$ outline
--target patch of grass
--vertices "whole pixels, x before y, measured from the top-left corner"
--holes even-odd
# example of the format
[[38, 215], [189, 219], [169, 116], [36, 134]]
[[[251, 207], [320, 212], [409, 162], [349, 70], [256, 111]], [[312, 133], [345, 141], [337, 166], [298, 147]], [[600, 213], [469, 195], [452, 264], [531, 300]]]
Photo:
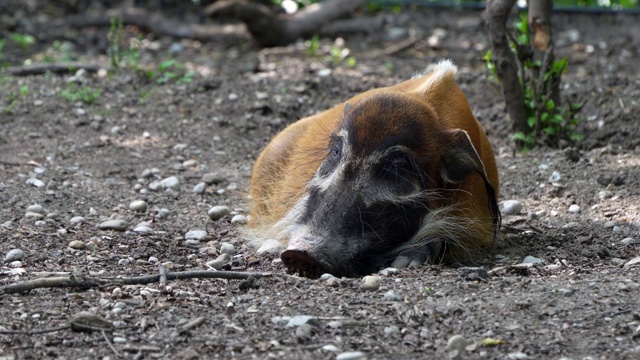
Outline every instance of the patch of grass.
[[29, 34], [11, 33], [10, 35], [9, 33], [9, 38], [17, 44], [18, 44], [20, 48], [24, 51], [28, 50], [29, 47], [35, 43], [35, 37]]
[[80, 101], [86, 104], [92, 104], [96, 102], [100, 98], [101, 94], [101, 90], [88, 87], [78, 87], [74, 85], [70, 85], [69, 88], [61, 92], [61, 96], [66, 100], [72, 102], [76, 102]]

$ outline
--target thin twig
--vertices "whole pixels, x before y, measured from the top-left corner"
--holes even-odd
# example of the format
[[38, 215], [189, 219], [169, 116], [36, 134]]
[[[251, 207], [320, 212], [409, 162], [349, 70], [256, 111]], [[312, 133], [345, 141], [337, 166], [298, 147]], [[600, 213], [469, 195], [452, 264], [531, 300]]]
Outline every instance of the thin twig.
[[[133, 277], [111, 278], [95, 278], [80, 276], [69, 276], [33, 279], [0, 287], [0, 294], [6, 294], [30, 291], [39, 288], [51, 288], [56, 287], [85, 289], [115, 285], [142, 285], [157, 282], [159, 282], [160, 274]], [[202, 279], [210, 278], [227, 279], [246, 279], [252, 276], [256, 278], [268, 277], [274, 275], [270, 273], [237, 272], [231, 271], [203, 271], [170, 272], [166, 274], [167, 280], [189, 279], [193, 279], [197, 278]]]
[[40, 75], [48, 72], [61, 74], [62, 73], [67, 73], [74, 72], [80, 69], [83, 69], [90, 72], [96, 72], [102, 68], [106, 68], [107, 67], [97, 64], [93, 64], [74, 62], [63, 62], [61, 63], [47, 63], [8, 67], [6, 71], [7, 71], [9, 75], [18, 76]]
[[186, 331], [191, 330], [198, 327], [204, 323], [205, 321], [205, 317], [199, 317], [195, 319], [194, 320], [183, 325], [181, 328], [182, 331]]
[[39, 330], [31, 331], [20, 331], [4, 330], [0, 330], [0, 334], [9, 335], [25, 335], [29, 336], [31, 335], [49, 333], [64, 330], [71, 328], [67, 325], [59, 327], [48, 329]]
[[105, 340], [110, 348], [114, 353], [116, 357], [120, 358], [121, 356], [118, 352], [114, 347], [110, 340], [108, 338], [105, 331], [103, 329], [101, 332]]

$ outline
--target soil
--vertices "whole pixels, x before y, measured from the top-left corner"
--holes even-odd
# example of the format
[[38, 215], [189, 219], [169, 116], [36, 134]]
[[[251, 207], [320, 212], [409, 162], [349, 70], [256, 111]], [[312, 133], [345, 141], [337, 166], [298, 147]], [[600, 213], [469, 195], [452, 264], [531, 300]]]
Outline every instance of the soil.
[[[42, 288], [23, 293], [0, 295], [0, 359], [225, 358], [333, 359], [336, 353], [359, 351], [370, 359], [460, 358], [521, 359], [640, 359], [640, 197], [640, 76], [637, 71], [640, 18], [629, 16], [557, 16], [558, 54], [571, 60], [562, 88], [567, 99], [584, 101], [579, 130], [585, 139], [559, 148], [537, 148], [525, 154], [516, 153], [509, 138], [504, 106], [496, 84], [489, 79], [481, 61], [488, 42], [479, 13], [433, 11], [388, 15], [384, 33], [348, 37], [344, 45], [323, 38], [314, 56], [302, 42], [285, 48], [258, 50], [249, 39], [242, 43], [204, 43], [145, 35], [138, 66], [156, 71], [151, 78], [128, 66], [112, 75], [94, 73], [16, 77], [2, 74], [0, 95], [0, 254], [19, 248], [26, 253], [19, 263], [4, 262], [0, 286], [37, 278], [63, 275], [108, 277], [156, 274], [161, 262], [170, 271], [204, 270], [225, 241], [236, 247], [230, 271], [269, 272], [275, 276], [249, 280], [187, 279], [143, 285], [108, 285], [90, 289]], [[429, 266], [380, 273], [381, 285], [377, 290], [364, 291], [361, 279], [313, 280], [286, 275], [279, 259], [259, 255], [247, 244], [241, 224], [230, 222], [234, 214], [247, 214], [249, 181], [254, 160], [271, 137], [288, 124], [369, 88], [397, 83], [441, 58], [452, 58], [461, 68], [458, 81], [495, 147], [501, 180], [501, 201], [516, 199], [524, 206], [519, 215], [505, 215], [494, 262], [481, 269]], [[26, 59], [61, 58], [68, 44], [72, 59], [107, 66], [105, 28], [74, 29], [63, 46], [39, 42], [23, 51], [8, 40], [4, 50], [5, 61], [17, 66]], [[197, 73], [190, 82], [158, 84], [158, 64], [168, 59], [168, 48], [175, 50], [174, 61]], [[74, 315], [86, 310], [111, 322], [116, 330], [75, 332], [65, 328], [49, 332], [38, 332], [67, 326]], [[421, 40], [406, 50], [372, 58], [371, 54], [399, 41], [389, 37], [415, 25]], [[102, 91], [92, 105], [62, 97], [64, 90], [75, 91], [70, 81]], [[181, 183], [179, 191], [150, 190], [151, 183], [175, 175]], [[356, 66], [330, 61], [331, 47], [348, 48]], [[127, 221], [126, 231], [99, 230], [98, 225], [111, 217]], [[206, 213], [214, 205], [227, 205], [233, 213], [213, 222]], [[288, 317], [307, 314], [315, 318], [301, 326], [287, 327]], [[36, 203], [44, 207], [44, 219], [25, 217], [27, 207]], [[207, 230], [205, 240], [185, 242], [186, 231]], [[140, 198], [149, 205], [143, 213], [130, 210], [129, 203]], [[94, 243], [93, 248], [77, 250], [68, 246], [74, 240]], [[209, 180], [203, 193], [191, 192], [207, 173]], [[544, 260], [544, 264], [521, 265], [525, 256]], [[152, 232], [132, 231], [142, 221], [148, 222]], [[457, 334], [467, 340], [459, 347], [447, 343]], [[205, 322], [186, 330], [182, 325], [202, 317]], [[125, 37], [136, 39], [135, 28], [126, 27]], [[33, 178], [43, 181], [42, 188], [27, 183]], [[73, 225], [69, 219], [81, 215], [85, 221]], [[567, 211], [573, 203], [581, 207], [578, 214]], [[328, 76], [319, 76], [323, 68], [332, 70]], [[561, 178], [548, 181], [556, 170]]]

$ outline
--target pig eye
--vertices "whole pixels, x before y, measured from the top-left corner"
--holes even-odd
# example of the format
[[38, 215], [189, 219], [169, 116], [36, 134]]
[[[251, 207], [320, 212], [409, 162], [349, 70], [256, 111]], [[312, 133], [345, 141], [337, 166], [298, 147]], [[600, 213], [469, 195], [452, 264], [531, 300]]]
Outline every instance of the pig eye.
[[337, 137], [332, 139], [327, 160], [330, 161], [338, 161], [342, 153], [343, 143], [341, 138]]
[[413, 173], [412, 168], [413, 169], [411, 161], [407, 154], [403, 153], [397, 153], [395, 154], [391, 154], [384, 162], [382, 174], [385, 179], [394, 183], [398, 184], [402, 184], [411, 179]]
[[328, 153], [326, 159], [322, 164], [319, 170], [319, 176], [326, 176], [336, 168], [340, 160], [342, 154], [343, 146], [343, 142], [342, 138], [338, 137], [332, 137], [330, 144]]

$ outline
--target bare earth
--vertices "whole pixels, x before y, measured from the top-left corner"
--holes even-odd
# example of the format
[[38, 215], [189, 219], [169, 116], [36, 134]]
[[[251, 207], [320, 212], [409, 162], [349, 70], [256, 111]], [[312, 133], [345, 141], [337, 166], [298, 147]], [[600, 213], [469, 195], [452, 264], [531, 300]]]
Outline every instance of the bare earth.
[[[236, 254], [229, 270], [277, 274], [256, 280], [190, 279], [140, 285], [110, 285], [91, 289], [43, 288], [24, 293], [0, 294], [0, 359], [228, 358], [335, 359], [337, 353], [359, 351], [370, 359], [462, 358], [515, 359], [640, 359], [640, 183], [640, 77], [637, 66], [640, 25], [638, 18], [581, 17], [579, 21], [559, 17], [557, 33], [569, 38], [558, 52], [571, 58], [563, 89], [568, 99], [587, 101], [582, 113], [584, 140], [563, 149], [540, 148], [523, 155], [514, 153], [507, 132], [504, 109], [496, 84], [488, 80], [481, 59], [486, 47], [486, 34], [477, 14], [442, 13], [404, 14], [392, 19], [388, 28], [416, 23], [422, 39], [407, 50], [387, 56], [368, 56], [390, 44], [379, 34], [348, 39], [345, 45], [357, 61], [354, 68], [326, 60], [332, 42], [323, 40], [316, 56], [310, 56], [303, 44], [258, 52], [247, 43], [234, 46], [183, 41], [175, 59], [198, 72], [191, 83], [159, 85], [129, 68], [106, 78], [88, 72], [79, 81], [102, 92], [94, 105], [70, 102], [60, 97], [71, 75], [1, 76], [0, 105], [15, 107], [0, 114], [0, 252], [3, 258], [13, 248], [25, 251], [20, 264], [3, 262], [0, 286], [61, 273], [100, 277], [156, 274], [161, 263], [171, 271], [203, 270], [218, 256], [221, 242], [233, 243]], [[212, 222], [206, 213], [212, 205], [225, 205], [238, 214], [248, 214], [249, 201], [246, 196], [253, 162], [271, 136], [288, 124], [369, 88], [397, 83], [443, 57], [452, 58], [462, 70], [457, 78], [495, 147], [501, 179], [501, 201], [515, 199], [523, 203], [521, 214], [504, 216], [495, 258], [483, 271], [437, 266], [383, 272], [378, 290], [361, 290], [362, 279], [312, 280], [287, 275], [278, 258], [256, 255], [231, 214]], [[77, 332], [66, 329], [45, 333], [28, 333], [63, 326], [83, 310], [110, 320], [116, 330]], [[86, 40], [76, 48], [81, 61], [109, 64], [103, 49], [90, 48], [91, 39], [105, 39], [106, 28], [76, 34]], [[158, 39], [159, 50], [144, 50], [140, 65], [154, 67], [165, 58], [173, 39]], [[15, 64], [52, 44], [38, 44], [29, 53], [7, 47], [6, 55]], [[179, 178], [180, 190], [150, 190], [152, 183], [173, 176]], [[98, 225], [111, 217], [126, 220], [126, 231], [99, 230]], [[205, 229], [208, 238], [185, 243], [186, 232]], [[288, 318], [300, 315], [315, 317], [301, 326], [287, 326]], [[44, 218], [24, 216], [33, 203], [44, 207]], [[137, 213], [128, 208], [132, 200], [146, 200], [147, 210]], [[545, 261], [531, 266], [517, 265], [528, 255]], [[210, 174], [203, 193], [191, 192], [206, 174]], [[98, 246], [79, 250], [68, 247], [73, 240]], [[467, 340], [460, 347], [446, 345], [455, 334]], [[202, 317], [204, 322], [187, 330], [182, 325]], [[152, 232], [133, 231], [144, 220]], [[31, 177], [43, 181], [42, 188], [27, 184]], [[69, 219], [81, 215], [85, 221], [73, 225]], [[573, 203], [581, 207], [578, 214], [568, 212]], [[568, 29], [578, 31], [580, 39], [571, 39]], [[553, 184], [548, 180], [556, 170], [560, 176]], [[321, 69], [331, 69], [329, 76], [319, 76]], [[26, 271], [15, 276], [15, 265]], [[144, 169], [155, 169], [147, 178]]]

